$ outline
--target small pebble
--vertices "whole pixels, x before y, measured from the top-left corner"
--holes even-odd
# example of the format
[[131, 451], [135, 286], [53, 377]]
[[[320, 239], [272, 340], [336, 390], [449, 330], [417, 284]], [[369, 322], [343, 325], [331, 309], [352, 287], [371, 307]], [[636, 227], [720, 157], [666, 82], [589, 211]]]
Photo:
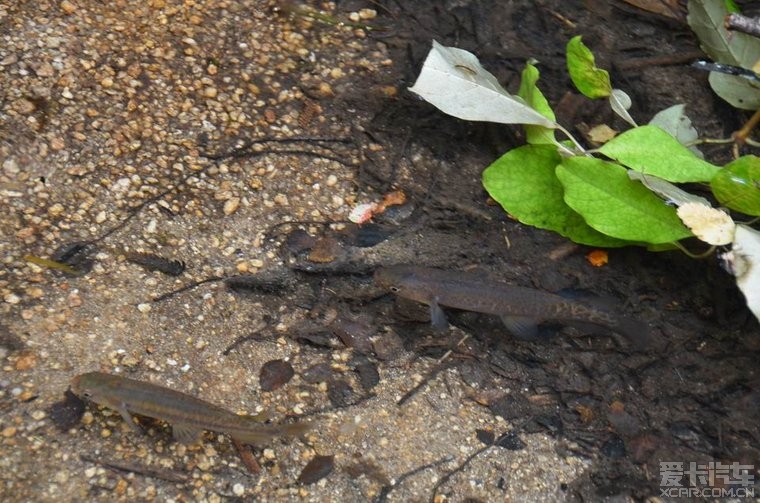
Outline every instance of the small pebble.
[[224, 202], [223, 213], [226, 215], [230, 215], [234, 213], [239, 208], [240, 202], [240, 197], [233, 197]]
[[138, 304], [137, 308], [139, 312], [145, 313], [150, 312], [152, 308], [151, 304], [145, 303], [140, 303], [142, 304]]
[[240, 497], [244, 495], [245, 489], [243, 485], [239, 483], [235, 483], [233, 487], [233, 493], [234, 495]]

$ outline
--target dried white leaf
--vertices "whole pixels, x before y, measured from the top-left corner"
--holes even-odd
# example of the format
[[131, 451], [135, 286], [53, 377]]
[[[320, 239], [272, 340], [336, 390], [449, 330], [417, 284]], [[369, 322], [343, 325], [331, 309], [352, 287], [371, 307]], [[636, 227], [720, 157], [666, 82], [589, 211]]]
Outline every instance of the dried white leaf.
[[710, 206], [709, 200], [696, 196], [681, 189], [677, 186], [668, 181], [653, 175], [646, 174], [632, 170], [628, 170], [628, 175], [630, 179], [638, 181], [665, 200], [670, 204], [674, 204], [680, 206], [690, 202]]
[[705, 158], [700, 150], [695, 146], [690, 144], [699, 138], [697, 130], [693, 127], [692, 122], [685, 113], [685, 104], [677, 104], [663, 110], [654, 115], [648, 124], [657, 126], [669, 133], [683, 145], [687, 146], [691, 151], [701, 159]]
[[700, 203], [688, 202], [678, 208], [677, 213], [682, 222], [694, 233], [696, 237], [705, 242], [712, 245], [725, 245], [733, 242], [736, 225], [728, 214], [722, 211]]
[[410, 90], [449, 115], [466, 120], [492, 122], [506, 124], [532, 124], [554, 129], [557, 124], [529, 106], [522, 98], [510, 94], [500, 85], [495, 77], [481, 66], [477, 58], [469, 52], [461, 49], [443, 46], [433, 40], [433, 46], [424, 63], [417, 81]]
[[731, 252], [726, 253], [721, 256], [727, 263], [730, 269], [736, 278], [737, 285], [744, 295], [746, 303], [757, 319], [760, 320], [760, 233], [746, 225], [738, 224], [736, 228]]
[[615, 113], [634, 127], [638, 126], [627, 111], [632, 105], [631, 98], [623, 91], [619, 89], [613, 89], [609, 97], [610, 106]]

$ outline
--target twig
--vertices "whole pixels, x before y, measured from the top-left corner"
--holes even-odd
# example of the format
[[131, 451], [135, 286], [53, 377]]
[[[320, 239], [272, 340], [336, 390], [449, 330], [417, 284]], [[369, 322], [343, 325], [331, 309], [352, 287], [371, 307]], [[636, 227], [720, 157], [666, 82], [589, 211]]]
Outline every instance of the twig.
[[206, 283], [224, 280], [227, 277], [217, 276], [213, 276], [205, 279], [196, 281], [172, 291], [166, 293], [152, 299], [153, 302], [157, 302], [165, 300], [185, 291], [189, 290]]
[[471, 454], [458, 466], [439, 479], [433, 487], [430, 501], [435, 503], [435, 497], [438, 489], [452, 478], [456, 474], [464, 470], [469, 463], [475, 458], [487, 450], [492, 447], [492, 445], [488, 445], [482, 447]]
[[734, 30], [748, 34], [756, 37], [760, 37], [760, 18], [752, 18], [736, 13], [732, 13], [725, 17], [724, 25], [727, 30]]
[[442, 371], [453, 366], [454, 362], [450, 361], [439, 362], [423, 379], [423, 380], [406, 393], [398, 400], [397, 405], [401, 406], [415, 395], [418, 391], [424, 387]]
[[127, 462], [112, 460], [101, 458], [96, 458], [86, 454], [79, 454], [82, 461], [98, 464], [110, 469], [117, 471], [136, 473], [145, 476], [169, 481], [179, 483], [185, 483], [188, 479], [186, 475], [177, 472], [164, 469], [151, 467]]
[[453, 456], [449, 455], [431, 463], [417, 467], [399, 476], [392, 484], [383, 486], [380, 492], [373, 502], [376, 503], [382, 503], [386, 501], [389, 494], [392, 491], [406, 480], [411, 477], [421, 472], [438, 466], [453, 460]]
[[668, 66], [685, 64], [704, 56], [704, 53], [700, 51], [690, 51], [681, 53], [648, 57], [634, 58], [623, 61], [615, 65], [621, 70], [634, 70], [656, 66]]

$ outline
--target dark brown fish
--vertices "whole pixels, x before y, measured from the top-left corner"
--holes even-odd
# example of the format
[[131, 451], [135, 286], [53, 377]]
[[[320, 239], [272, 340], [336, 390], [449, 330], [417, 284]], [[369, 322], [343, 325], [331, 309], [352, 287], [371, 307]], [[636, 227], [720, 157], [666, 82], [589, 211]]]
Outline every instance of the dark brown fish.
[[501, 282], [485, 279], [479, 274], [449, 271], [412, 265], [399, 265], [381, 268], [375, 272], [374, 279], [378, 285], [402, 297], [429, 305], [431, 313], [431, 322], [438, 330], [448, 327], [442, 306], [500, 316], [511, 333], [528, 338], [535, 337], [538, 322], [553, 321], [571, 323], [588, 323], [610, 329], [626, 337], [630, 342], [639, 347], [647, 346], [650, 339], [649, 329], [645, 323], [618, 315], [606, 310], [535, 289], [510, 285]]
[[131, 417], [133, 413], [166, 421], [172, 424], [174, 437], [184, 443], [194, 443], [199, 439], [202, 429], [225, 433], [235, 440], [247, 444], [259, 444], [280, 436], [297, 436], [308, 430], [312, 424], [303, 422], [284, 425], [275, 425], [263, 424], [259, 418], [253, 416], [237, 415], [225, 409], [181, 392], [150, 383], [99, 372], [93, 372], [76, 376], [71, 383], [71, 391], [79, 397], [117, 410], [129, 425], [137, 429]]

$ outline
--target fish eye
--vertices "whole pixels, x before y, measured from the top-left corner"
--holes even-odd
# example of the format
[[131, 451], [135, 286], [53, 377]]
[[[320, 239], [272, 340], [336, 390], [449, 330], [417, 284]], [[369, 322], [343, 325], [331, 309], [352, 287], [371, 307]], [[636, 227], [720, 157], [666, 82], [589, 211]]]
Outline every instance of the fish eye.
[[89, 391], [83, 391], [81, 394], [83, 398], [88, 399], [89, 399], [92, 397], [92, 393]]
[[389, 288], [392, 293], [398, 293], [400, 290], [400, 288], [396, 286], [392, 286]]

